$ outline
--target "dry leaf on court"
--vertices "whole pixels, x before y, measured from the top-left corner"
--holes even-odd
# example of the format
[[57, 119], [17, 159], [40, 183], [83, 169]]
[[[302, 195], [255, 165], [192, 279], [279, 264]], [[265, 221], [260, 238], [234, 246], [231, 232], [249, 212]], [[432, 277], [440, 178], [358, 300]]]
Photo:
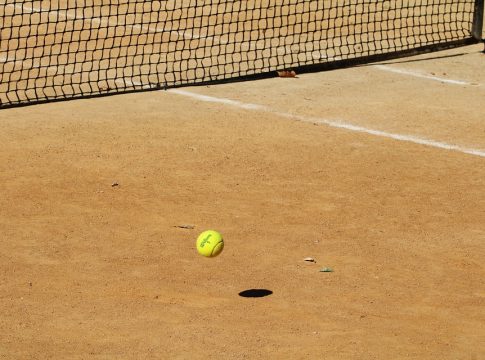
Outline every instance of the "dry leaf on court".
[[296, 72], [292, 70], [284, 70], [280, 71], [277, 71], [279, 77], [286, 78], [295, 78], [296, 76]]

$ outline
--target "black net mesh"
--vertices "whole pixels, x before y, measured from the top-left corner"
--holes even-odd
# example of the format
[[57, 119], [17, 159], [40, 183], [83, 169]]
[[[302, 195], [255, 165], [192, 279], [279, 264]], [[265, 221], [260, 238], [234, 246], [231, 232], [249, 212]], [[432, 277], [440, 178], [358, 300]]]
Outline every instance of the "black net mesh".
[[76, 0], [24, 1], [4, 0], [0, 7], [0, 107], [63, 98], [70, 98], [150, 88], [161, 88], [228, 79], [309, 65], [395, 52], [465, 39], [471, 36], [474, 8], [474, 0], [256, 0], [240, 1], [218, 0], [176, 0], [160, 1], [138, 0]]

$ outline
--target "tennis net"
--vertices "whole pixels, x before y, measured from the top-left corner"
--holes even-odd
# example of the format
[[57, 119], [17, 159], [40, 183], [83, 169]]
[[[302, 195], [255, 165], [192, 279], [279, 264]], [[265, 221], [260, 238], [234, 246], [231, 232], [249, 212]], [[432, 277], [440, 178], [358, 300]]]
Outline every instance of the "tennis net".
[[0, 108], [57, 100], [224, 81], [270, 75], [278, 70], [297, 69], [304, 71], [342, 66], [468, 44], [480, 40], [483, 15], [483, 0], [190, 0], [42, 0], [26, 1], [4, 0], [0, 7]]

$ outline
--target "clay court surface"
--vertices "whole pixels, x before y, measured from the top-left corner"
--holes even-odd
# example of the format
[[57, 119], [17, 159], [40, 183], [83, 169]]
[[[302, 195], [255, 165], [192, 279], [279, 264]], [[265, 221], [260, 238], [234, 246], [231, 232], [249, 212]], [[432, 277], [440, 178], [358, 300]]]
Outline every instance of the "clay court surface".
[[[477, 360], [485, 358], [485, 246], [485, 126], [483, 101], [485, 94], [485, 58], [479, 45], [387, 63], [300, 76], [168, 91], [148, 92], [0, 110], [0, 359], [450, 359]], [[195, 237], [205, 229], [216, 229], [223, 233], [227, 245], [220, 256], [210, 260], [196, 254]], [[452, 150], [390, 138], [389, 134], [405, 135], [455, 146]], [[242, 298], [238, 293], [252, 289], [269, 289], [273, 294], [259, 298]], [[324, 267], [334, 268], [332, 273], [318, 272]], [[317, 263], [303, 262], [304, 257], [313, 257]], [[327, 125], [344, 124], [346, 129]]]

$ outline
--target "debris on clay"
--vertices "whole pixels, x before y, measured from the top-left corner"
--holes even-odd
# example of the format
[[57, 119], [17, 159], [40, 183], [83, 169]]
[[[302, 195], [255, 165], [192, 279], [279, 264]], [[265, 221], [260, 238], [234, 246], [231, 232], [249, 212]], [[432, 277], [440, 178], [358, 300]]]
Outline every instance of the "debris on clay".
[[296, 72], [292, 70], [284, 70], [280, 71], [277, 71], [279, 77], [284, 78], [295, 78], [296, 76]]
[[185, 229], [193, 229], [196, 227], [193, 225], [184, 224], [182, 225], [177, 225], [173, 227], [175, 227]]

